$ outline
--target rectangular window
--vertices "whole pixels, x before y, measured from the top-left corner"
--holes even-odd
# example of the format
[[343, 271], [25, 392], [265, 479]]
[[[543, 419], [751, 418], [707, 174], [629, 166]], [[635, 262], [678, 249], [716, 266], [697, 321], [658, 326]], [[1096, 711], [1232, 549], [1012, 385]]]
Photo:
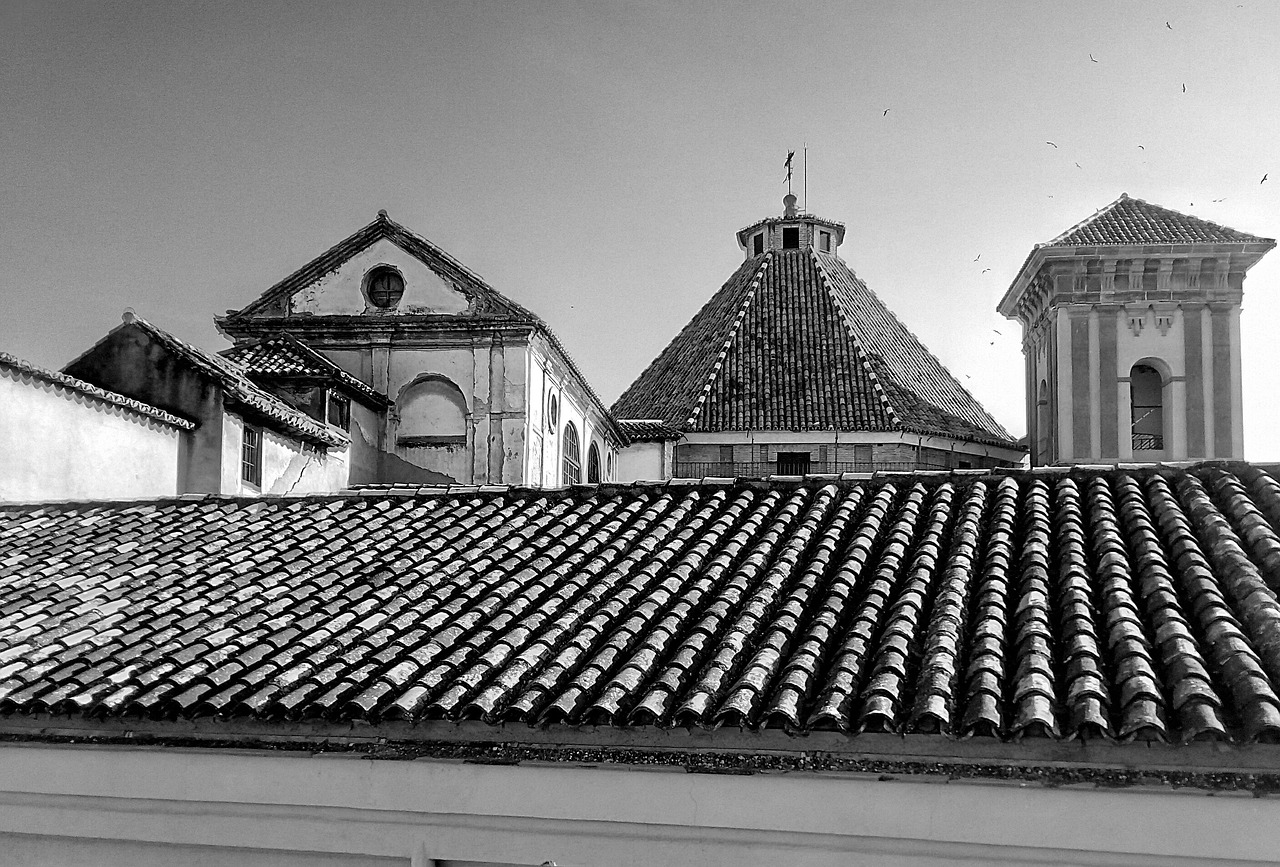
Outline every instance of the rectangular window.
[[328, 423], [345, 431], [349, 429], [350, 415], [350, 399], [330, 391], [328, 397]]
[[782, 475], [804, 475], [810, 472], [810, 454], [806, 452], [777, 452], [777, 474]]
[[799, 227], [787, 227], [782, 229], [783, 245], [783, 249], [798, 249], [800, 245], [800, 232]]
[[764, 250], [764, 242], [763, 233], [757, 233], [753, 238], [753, 255], [761, 255]]
[[242, 450], [242, 480], [256, 486], [261, 486], [262, 444], [262, 433], [261, 429], [246, 424], [243, 429]]
[[828, 253], [831, 251], [831, 233], [826, 231], [821, 231], [819, 236], [820, 238], [820, 248], [821, 252]]

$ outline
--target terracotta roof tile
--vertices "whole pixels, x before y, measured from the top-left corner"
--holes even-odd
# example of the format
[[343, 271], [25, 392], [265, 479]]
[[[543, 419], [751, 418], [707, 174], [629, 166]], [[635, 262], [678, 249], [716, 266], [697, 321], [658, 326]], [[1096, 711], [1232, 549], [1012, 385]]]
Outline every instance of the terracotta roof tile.
[[1118, 199], [1088, 218], [1042, 246], [1055, 247], [1176, 244], [1189, 243], [1218, 243], [1229, 244], [1271, 241], [1256, 236], [1122, 194]]
[[346, 391], [376, 407], [385, 407], [389, 402], [386, 397], [344, 370], [325, 356], [288, 333], [282, 333], [239, 345], [223, 351], [221, 355], [235, 362], [252, 378], [270, 380], [304, 379], [331, 382], [340, 386]]
[[273, 720], [451, 719], [603, 726], [732, 726], [1070, 739], [1165, 740], [1280, 738], [1280, 606], [1274, 593], [1280, 485], [1268, 470], [1236, 463], [1180, 469], [1077, 470], [1055, 474], [910, 474], [844, 481], [621, 486], [545, 491], [515, 489], [248, 500], [211, 497], [122, 504], [78, 503], [0, 507], [0, 712], [199, 719], [222, 714]]
[[838, 258], [807, 249], [773, 251], [746, 261], [617, 401], [612, 409], [618, 417], [659, 419], [674, 428], [696, 431], [753, 430], [908, 430], [1012, 446], [1011, 437]]

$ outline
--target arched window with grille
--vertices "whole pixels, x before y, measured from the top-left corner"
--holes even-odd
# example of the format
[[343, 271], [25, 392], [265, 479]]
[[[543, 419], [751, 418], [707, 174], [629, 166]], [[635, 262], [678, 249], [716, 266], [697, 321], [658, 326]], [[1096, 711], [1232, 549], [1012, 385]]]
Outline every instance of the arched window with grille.
[[563, 484], [578, 484], [581, 480], [581, 461], [579, 437], [575, 425], [571, 422], [567, 422], [564, 428], [562, 447], [563, 451], [562, 468]]
[[587, 483], [599, 483], [601, 480], [601, 461], [598, 446], [593, 442], [589, 448], [587, 462]]

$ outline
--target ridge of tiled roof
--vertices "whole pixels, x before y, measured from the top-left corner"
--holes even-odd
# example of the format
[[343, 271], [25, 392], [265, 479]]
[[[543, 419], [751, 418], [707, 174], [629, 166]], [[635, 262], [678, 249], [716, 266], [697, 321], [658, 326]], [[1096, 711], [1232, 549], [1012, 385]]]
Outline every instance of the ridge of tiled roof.
[[68, 365], [69, 369], [122, 328], [137, 328], [162, 345], [175, 355], [217, 382], [232, 403], [241, 405], [286, 431], [315, 444], [326, 446], [343, 446], [350, 442], [346, 435], [309, 417], [305, 413], [293, 408], [253, 383], [246, 371], [233, 361], [190, 344], [134, 314], [130, 313], [109, 334]]
[[1046, 472], [906, 474], [864, 480], [589, 486], [550, 491], [510, 488], [249, 499], [210, 496], [118, 504], [0, 505], [0, 713], [10, 720], [47, 714], [156, 722], [246, 719], [268, 726], [306, 720], [366, 724], [437, 719], [598, 727], [741, 727], [787, 733], [829, 730], [841, 733], [888, 732], [1020, 740], [1023, 746], [1074, 738], [1129, 743], [1280, 740], [1280, 536], [1280, 486], [1271, 467], [1208, 463], [1188, 468], [1059, 468]]
[[1109, 246], [1198, 243], [1274, 243], [1273, 239], [1262, 238], [1197, 217], [1132, 197], [1123, 192], [1119, 198], [1040, 247]]
[[385, 211], [381, 211], [374, 220], [313, 259], [268, 289], [257, 299], [241, 309], [218, 319], [226, 321], [269, 313], [273, 306], [331, 272], [372, 244], [383, 239], [390, 240], [449, 282], [471, 300], [471, 308], [466, 315], [474, 317], [497, 318], [529, 323], [542, 322], [532, 312], [498, 292], [473, 271], [436, 245], [388, 217]]
[[107, 390], [66, 374], [41, 368], [9, 353], [0, 351], [0, 365], [24, 375], [66, 388], [97, 400], [115, 405], [125, 410], [157, 420], [171, 426], [186, 430], [194, 428], [194, 423], [135, 399], [129, 398]]
[[346, 371], [324, 355], [287, 332], [282, 332], [223, 350], [220, 354], [242, 367], [249, 376], [315, 378], [338, 382], [351, 392], [377, 407], [386, 407], [390, 402], [388, 398]]
[[629, 442], [663, 441], [680, 439], [683, 435], [682, 431], [660, 419], [617, 419], [618, 426]]
[[839, 258], [807, 249], [775, 250], [747, 260], [655, 359], [613, 405], [615, 416], [660, 418], [673, 427], [694, 431], [751, 430], [823, 430], [904, 431], [945, 436], [1013, 448], [1011, 436], [856, 276]]

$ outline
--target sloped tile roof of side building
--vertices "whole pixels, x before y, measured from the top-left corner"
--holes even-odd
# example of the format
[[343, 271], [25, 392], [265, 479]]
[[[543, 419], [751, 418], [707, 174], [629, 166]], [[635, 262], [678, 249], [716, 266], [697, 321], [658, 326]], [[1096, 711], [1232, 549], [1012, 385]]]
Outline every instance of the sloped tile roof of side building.
[[[786, 763], [822, 749], [835, 765], [930, 754], [979, 775], [1065, 763], [1096, 769], [1165, 767], [1185, 784], [1199, 767], [1232, 777], [1242, 765], [1230, 745], [1280, 741], [1280, 486], [1272, 469], [1236, 464], [1152, 468], [892, 474], [851, 479], [584, 487], [556, 490], [459, 488], [249, 500], [217, 497], [138, 502], [0, 506], [0, 728], [11, 738], [110, 737], [290, 739], [315, 746], [352, 729], [461, 756], [478, 744], [538, 744], [539, 758], [587, 743], [607, 761], [640, 762], [696, 737], [701, 762], [726, 744], [725, 761], [740, 761], [744, 742]], [[1245, 765], [1280, 770], [1279, 747], [1254, 746]]]

